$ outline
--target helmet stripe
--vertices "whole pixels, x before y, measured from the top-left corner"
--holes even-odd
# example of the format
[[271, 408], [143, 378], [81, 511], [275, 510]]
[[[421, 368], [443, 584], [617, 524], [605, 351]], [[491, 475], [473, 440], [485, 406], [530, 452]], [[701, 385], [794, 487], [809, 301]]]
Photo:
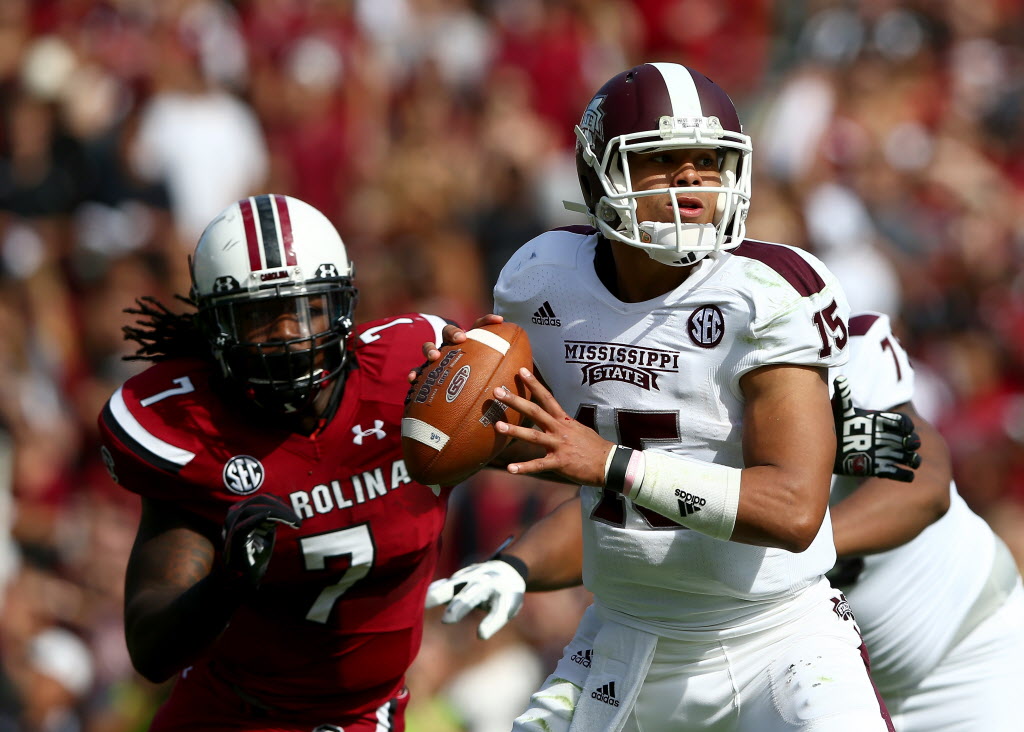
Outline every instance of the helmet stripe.
[[286, 197], [282, 195], [274, 195], [274, 201], [277, 211], [280, 228], [282, 245], [286, 266], [292, 266], [296, 265], [296, 256], [293, 244], [293, 236], [289, 210]]
[[267, 269], [280, 268], [282, 264], [282, 259], [276, 221], [270, 195], [261, 195], [254, 198], [258, 214], [262, 238], [263, 251], [265, 256]]
[[250, 199], [242, 199], [239, 203], [243, 221], [249, 258], [250, 270], [255, 271], [263, 269], [258, 238]]
[[692, 76], [686, 67], [678, 64], [652, 63], [662, 75], [667, 87], [670, 97], [673, 116], [679, 117], [704, 116], [699, 95]]

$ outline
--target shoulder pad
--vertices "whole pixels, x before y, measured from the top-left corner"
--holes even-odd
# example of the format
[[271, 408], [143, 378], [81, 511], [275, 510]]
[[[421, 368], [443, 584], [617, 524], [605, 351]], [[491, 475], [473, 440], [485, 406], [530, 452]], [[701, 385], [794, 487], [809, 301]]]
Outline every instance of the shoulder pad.
[[156, 364], [127, 380], [107, 401], [99, 418], [101, 429], [116, 438], [121, 445], [143, 462], [165, 471], [175, 473], [191, 462], [200, 446], [196, 438], [179, 427], [193, 422], [197, 411], [208, 411], [203, 405], [212, 398], [209, 387], [210, 366], [204, 362], [188, 360], [173, 360]]
[[502, 271], [501, 277], [513, 276], [519, 272], [538, 266], [562, 266], [570, 268], [575, 266], [578, 248], [586, 239], [596, 236], [597, 232], [593, 228], [581, 226], [574, 226], [553, 229], [538, 236], [524, 244], [509, 260]]
[[823, 276], [824, 265], [815, 257], [806, 251], [791, 246], [747, 239], [729, 251], [732, 255], [758, 261], [786, 282], [804, 298], [819, 293], [828, 286]]

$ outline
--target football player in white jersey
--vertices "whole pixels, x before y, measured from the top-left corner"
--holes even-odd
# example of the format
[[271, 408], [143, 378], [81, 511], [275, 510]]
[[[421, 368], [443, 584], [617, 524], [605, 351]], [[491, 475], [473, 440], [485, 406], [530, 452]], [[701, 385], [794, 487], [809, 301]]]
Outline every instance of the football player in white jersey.
[[[589, 226], [554, 230], [526, 243], [507, 263], [494, 290], [495, 312], [529, 331], [537, 375], [522, 370], [534, 402], [496, 391], [496, 398], [529, 417], [536, 429], [495, 424], [540, 457], [509, 462], [510, 473], [549, 473], [581, 485], [579, 531], [555, 532], [543, 554], [518, 557], [531, 589], [580, 578], [596, 598], [562, 659], [515, 724], [515, 730], [737, 730], [751, 732], [794, 730], [864, 731], [893, 729], [867, 673], [863, 643], [845, 598], [823, 577], [836, 561], [827, 504], [836, 446], [827, 375], [848, 358], [848, 305], [835, 277], [814, 257], [793, 247], [744, 239], [744, 222], [750, 200], [751, 144], [726, 93], [702, 74], [677, 64], [643, 64], [613, 77], [594, 95], [577, 129], [577, 163]], [[448, 342], [466, 337], [448, 330]], [[446, 601], [440, 589], [430, 601]]]
[[[941, 435], [911, 408], [915, 372], [904, 350], [891, 331], [887, 315], [860, 312], [849, 319], [850, 359], [841, 369], [834, 400], [837, 429], [853, 446], [838, 452], [835, 473], [907, 479], [899, 465], [883, 464], [886, 449], [879, 447], [874, 457], [862, 449], [866, 435], [880, 436], [874, 425], [865, 428], [865, 420], [901, 413], [911, 416], [921, 438], [921, 464], [911, 485], [876, 478], [838, 477], [833, 478], [831, 516], [839, 561], [828, 576], [847, 595], [871, 655], [872, 677], [884, 697], [897, 732], [1008, 732], [1019, 728], [1017, 692], [1024, 684], [1024, 592], [1019, 574], [1006, 546], [960, 497], [952, 481], [948, 450]], [[526, 582], [499, 560], [465, 567], [450, 579], [434, 582], [427, 596], [431, 604], [450, 601], [445, 622], [460, 621], [475, 606], [489, 610], [480, 627], [481, 635], [491, 636], [518, 612]], [[503, 555], [504, 561], [530, 568], [530, 590], [554, 589], [579, 583], [564, 555], [556, 560], [549, 551], [559, 538], [579, 530], [578, 498], [535, 525]], [[589, 659], [589, 649], [569, 647], [580, 663]], [[889, 421], [892, 440], [902, 437], [896, 422]], [[908, 461], [896, 448], [896, 461]], [[875, 465], [857, 463], [875, 457]]]
[[830, 577], [848, 596], [871, 655], [872, 676], [887, 704], [898, 732], [1008, 732], [1021, 728], [1018, 693], [1024, 686], [1024, 591], [1018, 570], [1008, 548], [960, 497], [952, 480], [948, 450], [941, 435], [910, 408], [915, 374], [885, 315], [864, 312], [850, 318], [850, 360], [840, 371], [849, 378], [848, 396], [858, 408], [906, 411], [912, 416], [922, 442], [922, 463], [912, 484], [898, 485], [884, 479], [835, 477], [831, 495], [833, 531], [839, 560]]

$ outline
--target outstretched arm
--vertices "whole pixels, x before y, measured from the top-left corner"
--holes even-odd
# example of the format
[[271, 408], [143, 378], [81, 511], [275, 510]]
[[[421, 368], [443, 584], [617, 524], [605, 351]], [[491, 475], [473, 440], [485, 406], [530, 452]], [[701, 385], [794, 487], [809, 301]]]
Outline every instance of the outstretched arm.
[[551, 591], [576, 586], [582, 583], [582, 515], [579, 495], [559, 505], [559, 506], [527, 529], [523, 536], [513, 543], [504, 553], [519, 558], [528, 569], [526, 591]]
[[435, 581], [429, 588], [426, 601], [427, 608], [448, 604], [441, 622], [450, 623], [458, 622], [476, 608], [487, 611], [478, 628], [478, 637], [487, 640], [519, 612], [525, 591], [557, 590], [582, 583], [582, 534], [580, 500], [578, 496], [562, 504], [527, 529], [523, 536], [495, 558], [485, 562], [471, 565], [455, 573], [452, 577]]

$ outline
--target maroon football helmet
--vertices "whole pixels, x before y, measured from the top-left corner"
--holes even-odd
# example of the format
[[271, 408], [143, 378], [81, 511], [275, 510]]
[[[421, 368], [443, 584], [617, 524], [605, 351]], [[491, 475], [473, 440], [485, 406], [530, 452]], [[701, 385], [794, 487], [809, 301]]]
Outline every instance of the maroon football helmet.
[[[725, 91], [701, 73], [678, 64], [648, 62], [612, 77], [592, 98], [575, 130], [577, 168], [586, 208], [566, 206], [587, 214], [604, 236], [645, 250], [655, 260], [673, 266], [690, 265], [716, 249], [734, 246], [742, 241], [750, 199], [752, 145], [749, 136], [744, 135], [735, 107]], [[718, 151], [723, 185], [703, 189], [719, 193], [713, 225], [682, 222], [676, 198], [683, 188], [633, 191], [626, 152], [643, 153], [679, 148], [713, 149]], [[675, 212], [675, 223], [643, 222], [636, 218], [636, 198], [647, 195], [663, 195], [670, 194]]]

